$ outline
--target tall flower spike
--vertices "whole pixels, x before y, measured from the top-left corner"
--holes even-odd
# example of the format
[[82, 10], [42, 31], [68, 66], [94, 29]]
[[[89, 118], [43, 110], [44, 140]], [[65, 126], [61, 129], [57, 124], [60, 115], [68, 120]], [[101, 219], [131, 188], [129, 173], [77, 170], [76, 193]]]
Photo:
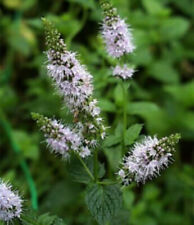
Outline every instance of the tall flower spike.
[[80, 132], [81, 127], [77, 127], [73, 129], [69, 127], [66, 127], [58, 121], [56, 120], [51, 120], [51, 119], [37, 113], [32, 113], [32, 117], [37, 123], [40, 128], [44, 134], [46, 141], [52, 152], [62, 156], [64, 158], [68, 158], [71, 152], [73, 151], [78, 153], [83, 158], [90, 155], [91, 152], [87, 146], [91, 144], [87, 142], [82, 135], [82, 132]]
[[104, 39], [106, 46], [108, 54], [114, 58], [117, 58], [123, 56], [124, 54], [131, 53], [134, 51], [135, 47], [133, 43], [132, 37], [131, 30], [127, 24], [126, 25], [125, 20], [121, 19], [117, 12], [118, 11], [114, 8], [112, 6], [108, 0], [101, 0], [100, 2], [104, 13], [104, 18], [102, 28], [102, 35]]
[[132, 149], [128, 154], [128, 156], [124, 157], [121, 169], [119, 170], [118, 174], [122, 181], [124, 185], [127, 185], [134, 181], [138, 183], [145, 183], [145, 181], [159, 175], [160, 170], [166, 168], [171, 161], [173, 152], [175, 151], [175, 146], [178, 142], [180, 138], [179, 134], [173, 134], [168, 137], [165, 137], [159, 140], [155, 135], [153, 138], [149, 136], [145, 138], [142, 142], [136, 143]]
[[6, 222], [10, 221], [15, 218], [19, 218], [22, 212], [22, 200], [18, 194], [16, 192], [12, 191], [12, 189], [10, 185], [3, 183], [0, 179], [0, 220], [2, 220]]
[[76, 57], [76, 54], [71, 52], [67, 50], [66, 46], [60, 36], [59, 32], [54, 28], [52, 24], [45, 19], [43, 21], [46, 33], [46, 41], [48, 48], [47, 52], [48, 62], [47, 68], [48, 70], [48, 74], [52, 79], [54, 81], [55, 85], [63, 98], [66, 104], [74, 116], [74, 120], [77, 122], [82, 119], [84, 122], [85, 130], [88, 130], [93, 136], [98, 135], [104, 138], [105, 129], [102, 123], [102, 119], [100, 116], [100, 109], [97, 105], [97, 100], [93, 98], [93, 91], [92, 76], [86, 69], [83, 65], [82, 66]]

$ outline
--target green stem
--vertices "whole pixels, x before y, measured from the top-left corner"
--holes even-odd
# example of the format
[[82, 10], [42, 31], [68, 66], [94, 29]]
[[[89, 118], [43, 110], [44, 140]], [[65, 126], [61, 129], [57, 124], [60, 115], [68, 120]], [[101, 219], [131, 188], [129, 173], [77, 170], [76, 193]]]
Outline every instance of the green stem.
[[94, 173], [95, 181], [99, 180], [98, 179], [98, 151], [97, 148], [94, 152]]
[[78, 159], [79, 159], [85, 170], [91, 178], [93, 180], [95, 180], [95, 178], [85, 163], [82, 159], [77, 153], [76, 155]]
[[97, 184], [105, 185], [109, 185], [118, 184], [120, 182], [118, 181], [112, 181], [108, 182], [104, 181], [100, 181], [96, 183], [99, 183]]
[[125, 152], [125, 135], [127, 127], [127, 94], [125, 88], [123, 80], [121, 83], [123, 94], [123, 132], [122, 147], [122, 153], [124, 156]]
[[[30, 195], [31, 195], [32, 208], [35, 210], [39, 209], [38, 208], [38, 201], [36, 187], [27, 164], [25, 160], [23, 159], [21, 160], [20, 161], [20, 166], [26, 178], [27, 182], [29, 186]], [[15, 142], [13, 139], [12, 134], [11, 128], [9, 123], [8, 123], [4, 117], [3, 112], [0, 111], [0, 115], [1, 115], [0, 119], [0, 123], [5, 132], [7, 137], [9, 140], [11, 146], [13, 150], [16, 154], [21, 154], [21, 151], [19, 147]]]

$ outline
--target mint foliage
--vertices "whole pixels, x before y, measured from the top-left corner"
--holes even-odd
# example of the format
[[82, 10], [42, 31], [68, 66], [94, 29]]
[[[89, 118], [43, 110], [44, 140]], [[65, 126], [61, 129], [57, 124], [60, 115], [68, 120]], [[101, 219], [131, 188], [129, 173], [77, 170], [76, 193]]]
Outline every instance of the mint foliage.
[[22, 216], [21, 222], [22, 220], [22, 225], [66, 225], [66, 223], [61, 219], [56, 216], [50, 215], [50, 213], [46, 213], [39, 216], [35, 214], [37, 213], [31, 212], [26, 213], [27, 215]]
[[87, 191], [85, 200], [88, 207], [88, 208], [93, 216], [97, 221], [100, 225], [105, 225], [109, 220], [110, 222], [111, 218], [117, 214], [122, 205], [122, 197], [120, 189], [117, 185], [104, 186], [102, 185], [95, 184], [91, 186], [90, 186], [88, 190]]

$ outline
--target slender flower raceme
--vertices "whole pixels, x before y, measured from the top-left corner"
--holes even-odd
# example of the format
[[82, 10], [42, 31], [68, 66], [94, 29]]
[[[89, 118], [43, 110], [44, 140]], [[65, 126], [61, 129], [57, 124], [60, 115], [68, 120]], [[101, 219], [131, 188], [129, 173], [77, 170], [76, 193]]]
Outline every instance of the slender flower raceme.
[[122, 66], [117, 65], [114, 69], [113, 72], [114, 77], [115, 76], [121, 78], [124, 80], [128, 79], [132, 77], [135, 71], [133, 68], [129, 67], [125, 64]]
[[113, 8], [109, 1], [107, 0], [101, 0], [101, 6], [103, 10], [104, 14], [104, 18], [102, 28], [102, 33], [108, 54], [114, 58], [117, 58], [122, 56], [125, 54], [131, 53], [134, 51], [135, 47], [133, 43], [133, 39], [132, 37], [131, 30], [127, 24], [126, 24], [124, 19], [121, 19], [117, 12], [116, 8]]
[[97, 100], [93, 98], [93, 90], [92, 77], [90, 73], [86, 70], [85, 66], [81, 65], [75, 54], [67, 50], [66, 46], [60, 36], [60, 33], [55, 29], [51, 23], [45, 19], [43, 20], [46, 32], [46, 41], [48, 48], [47, 52], [48, 64], [47, 63], [48, 74], [52, 79], [57, 89], [63, 98], [66, 104], [72, 113], [73, 113], [75, 122], [80, 121], [80, 120], [84, 121], [85, 130], [93, 134], [99, 133], [101, 137], [104, 137], [105, 131], [105, 127], [103, 126], [102, 119], [100, 116], [100, 109], [97, 105]]
[[40, 128], [44, 134], [46, 141], [52, 152], [62, 156], [64, 158], [68, 158], [71, 152], [73, 151], [78, 153], [83, 158], [91, 154], [91, 150], [87, 147], [93, 145], [87, 140], [83, 137], [80, 125], [77, 125], [77, 127], [71, 128], [67, 126], [66, 128], [61, 122], [60, 122], [54, 119], [54, 120], [51, 119], [37, 113], [32, 113], [33, 118], [37, 123]]
[[33, 113], [32, 116], [37, 122], [44, 134], [46, 141], [52, 152], [59, 154], [64, 158], [68, 157], [72, 151], [78, 153], [83, 158], [89, 156], [92, 148], [96, 147], [99, 138], [103, 139], [105, 136], [105, 128], [103, 124], [103, 121], [100, 115], [100, 109], [97, 105], [97, 100], [93, 98], [93, 87], [91, 74], [86, 70], [85, 66], [81, 65], [75, 53], [68, 51], [60, 34], [53, 26], [50, 22], [43, 18], [43, 21], [46, 33], [46, 42], [48, 49], [46, 53], [48, 60], [47, 65], [48, 75], [52, 80], [57, 90], [62, 97], [65, 103], [74, 117], [74, 124], [71, 126], [65, 126], [59, 121], [50, 119], [39, 114]]
[[167, 167], [172, 160], [172, 155], [175, 150], [175, 146], [178, 142], [180, 138], [180, 134], [170, 135], [171, 136], [158, 139], [156, 136], [152, 137], [148, 136], [142, 142], [136, 143], [132, 149], [128, 154], [123, 160], [121, 169], [119, 170], [118, 174], [122, 181], [124, 185], [127, 185], [134, 181], [138, 183], [145, 183], [146, 180], [154, 177], [158, 175], [161, 170]]
[[18, 194], [12, 190], [11, 186], [0, 181], [0, 220], [6, 221], [7, 222], [15, 218], [19, 218], [22, 212], [22, 200]]

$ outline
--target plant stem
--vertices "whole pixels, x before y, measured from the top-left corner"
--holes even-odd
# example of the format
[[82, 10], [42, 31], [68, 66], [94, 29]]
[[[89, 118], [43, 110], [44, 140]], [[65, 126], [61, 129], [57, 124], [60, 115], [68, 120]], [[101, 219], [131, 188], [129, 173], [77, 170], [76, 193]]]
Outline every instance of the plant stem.
[[123, 94], [123, 132], [122, 147], [122, 155], [126, 154], [125, 153], [125, 135], [127, 127], [127, 94], [125, 88], [123, 80], [121, 83]]
[[[32, 208], [35, 210], [39, 209], [38, 208], [38, 200], [37, 193], [34, 181], [31, 175], [30, 171], [26, 162], [25, 159], [21, 159], [23, 160], [20, 160], [20, 166], [26, 178], [27, 182], [29, 186], [29, 190], [31, 195]], [[3, 112], [0, 111], [0, 124], [1, 124], [3, 129], [6, 134], [6, 135], [9, 140], [11, 146], [13, 150], [16, 154], [21, 154], [21, 151], [19, 147], [15, 142], [13, 139], [12, 134], [11, 128], [9, 123], [6, 120], [4, 116]]]
[[109, 185], [118, 184], [120, 182], [118, 181], [112, 181], [108, 182], [104, 181], [100, 181], [96, 183], [99, 183], [97, 184], [105, 185]]
[[95, 181], [99, 180], [98, 179], [98, 151], [97, 148], [94, 152], [94, 173]]
[[79, 159], [85, 170], [91, 178], [93, 180], [95, 180], [95, 178], [85, 163], [82, 159], [77, 153], [76, 155], [78, 159]]

